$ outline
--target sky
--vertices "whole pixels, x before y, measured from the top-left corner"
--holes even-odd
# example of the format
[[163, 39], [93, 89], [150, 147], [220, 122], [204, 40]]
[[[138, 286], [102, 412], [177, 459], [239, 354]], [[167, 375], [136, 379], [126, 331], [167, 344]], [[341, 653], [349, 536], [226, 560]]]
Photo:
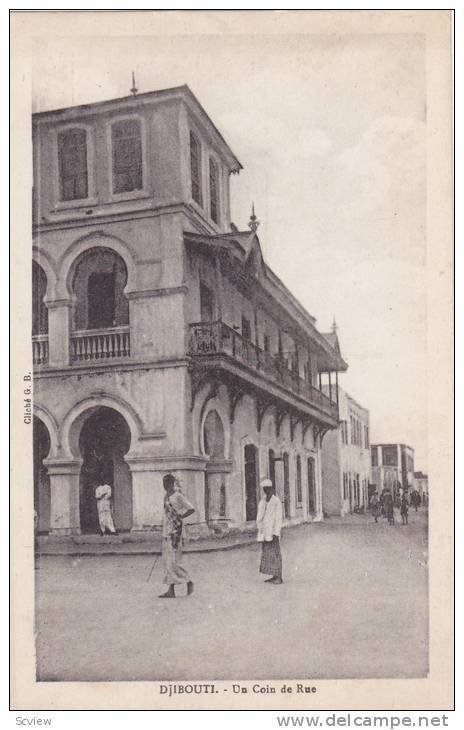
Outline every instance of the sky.
[[34, 44], [33, 111], [40, 111], [128, 95], [134, 70], [139, 93], [188, 83], [245, 168], [231, 179], [232, 220], [242, 231], [247, 225], [253, 200], [260, 223], [258, 233], [265, 260], [314, 317], [320, 331], [329, 331], [335, 315], [341, 348], [350, 369], [340, 377], [340, 385], [370, 412], [372, 442], [403, 442], [415, 448], [415, 469], [427, 471], [426, 232], [426, 112], [424, 39], [418, 34], [215, 35], [100, 38], [67, 38]]

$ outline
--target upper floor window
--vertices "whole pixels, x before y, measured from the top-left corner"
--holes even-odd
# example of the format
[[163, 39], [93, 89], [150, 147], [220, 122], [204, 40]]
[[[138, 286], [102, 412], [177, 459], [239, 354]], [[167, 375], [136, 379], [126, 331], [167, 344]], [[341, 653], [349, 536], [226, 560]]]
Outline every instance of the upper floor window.
[[129, 119], [114, 123], [111, 128], [112, 140], [113, 186], [113, 193], [124, 193], [143, 189], [142, 150], [141, 123], [136, 119]]
[[201, 312], [200, 314], [202, 322], [209, 322], [213, 321], [214, 317], [214, 298], [213, 293], [209, 287], [202, 282], [200, 282], [200, 308]]
[[60, 187], [60, 197], [63, 201], [84, 199], [88, 197], [87, 141], [87, 133], [85, 129], [77, 128], [64, 130], [58, 134], [58, 152]]
[[124, 289], [127, 282], [127, 271], [124, 261], [113, 250], [101, 247], [91, 249], [81, 254], [76, 263], [73, 279], [74, 311], [73, 324], [74, 330], [100, 329], [124, 326], [129, 323], [129, 303], [124, 293]]
[[209, 162], [209, 173], [210, 195], [210, 214], [213, 221], [217, 223], [219, 222], [219, 182], [218, 167], [214, 159], [210, 157]]
[[382, 464], [389, 466], [398, 466], [398, 461], [397, 450], [396, 446], [383, 446], [382, 449]]
[[371, 465], [374, 466], [378, 466], [378, 454], [377, 447], [371, 447]]
[[304, 376], [306, 381], [310, 384], [312, 384], [312, 366], [311, 359], [309, 356], [308, 359], [306, 363], [304, 363]]
[[368, 449], [369, 447], [369, 428], [366, 426], [364, 426], [365, 445], [365, 448]]
[[201, 206], [202, 202], [201, 166], [201, 147], [197, 138], [192, 131], [190, 134], [190, 153], [191, 177], [192, 199]]
[[241, 330], [243, 338], [249, 341], [251, 341], [251, 326], [250, 322], [246, 317], [242, 316], [242, 319]]
[[269, 335], [265, 334], [264, 337], [263, 343], [264, 347], [264, 351], [269, 354], [270, 352], [270, 339]]

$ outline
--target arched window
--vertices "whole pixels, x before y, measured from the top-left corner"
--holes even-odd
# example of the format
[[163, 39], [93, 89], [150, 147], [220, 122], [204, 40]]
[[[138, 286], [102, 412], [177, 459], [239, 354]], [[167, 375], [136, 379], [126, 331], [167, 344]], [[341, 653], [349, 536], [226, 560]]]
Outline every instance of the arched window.
[[78, 128], [64, 130], [58, 133], [58, 154], [60, 189], [60, 199], [64, 201], [80, 199], [84, 199], [88, 197], [87, 141], [87, 133], [85, 129]]
[[301, 463], [301, 459], [300, 455], [297, 455], [296, 460], [296, 496], [297, 504], [300, 505], [302, 504], [302, 478]]
[[214, 159], [210, 157], [209, 162], [209, 176], [210, 198], [210, 214], [213, 221], [217, 223], [219, 222], [219, 180], [218, 167]]
[[216, 410], [211, 410], [206, 417], [203, 429], [204, 443], [204, 450], [207, 455], [213, 458], [224, 458], [224, 450], [225, 446], [224, 431], [223, 424]]
[[129, 323], [129, 303], [123, 291], [127, 281], [127, 272], [125, 264], [121, 257], [109, 248], [94, 248], [82, 254], [76, 265], [73, 280], [73, 291], [75, 300], [74, 315], [74, 330], [98, 329], [125, 326]]
[[143, 189], [142, 147], [141, 124], [138, 119], [128, 119], [113, 123], [111, 129], [112, 139], [113, 193], [121, 193], [139, 190]]
[[48, 310], [44, 303], [44, 299], [47, 287], [47, 278], [45, 273], [40, 265], [33, 261], [32, 266], [32, 335], [48, 334]]
[[201, 168], [201, 147], [196, 135], [192, 132], [190, 132], [190, 155], [191, 177], [191, 183], [192, 197], [195, 202], [202, 206], [202, 191]]

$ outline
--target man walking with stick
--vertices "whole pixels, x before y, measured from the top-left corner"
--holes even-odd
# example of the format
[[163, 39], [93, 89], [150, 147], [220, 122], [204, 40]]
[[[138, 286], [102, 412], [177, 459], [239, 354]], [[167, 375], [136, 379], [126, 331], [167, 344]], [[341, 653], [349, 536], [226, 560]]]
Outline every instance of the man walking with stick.
[[167, 591], [158, 597], [163, 598], [175, 598], [175, 585], [186, 583], [187, 587], [187, 595], [192, 595], [194, 588], [194, 584], [186, 570], [181, 564], [182, 558], [182, 531], [184, 519], [194, 513], [194, 508], [181, 492], [175, 478], [172, 474], [166, 474], [163, 479], [163, 485], [165, 490], [164, 505], [162, 555], [165, 572], [164, 583], [169, 586]]

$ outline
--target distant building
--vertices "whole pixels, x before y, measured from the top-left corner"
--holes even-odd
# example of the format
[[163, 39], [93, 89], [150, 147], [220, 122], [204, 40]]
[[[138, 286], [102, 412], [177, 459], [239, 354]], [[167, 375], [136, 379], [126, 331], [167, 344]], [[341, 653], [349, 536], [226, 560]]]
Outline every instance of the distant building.
[[418, 491], [423, 499], [424, 495], [428, 497], [428, 475], [420, 471], [416, 471], [418, 472], [414, 472], [414, 488]]
[[361, 406], [348, 394], [338, 387], [340, 421], [338, 430], [329, 431], [324, 438], [322, 449], [322, 490], [323, 510], [328, 515], [342, 515], [352, 512], [366, 509], [368, 502], [368, 491], [370, 480], [369, 421], [369, 411]]
[[409, 490], [413, 488], [414, 482], [414, 451], [411, 447], [404, 444], [375, 444], [371, 445], [371, 467], [372, 481], [380, 492], [386, 487], [393, 493], [402, 490]]

